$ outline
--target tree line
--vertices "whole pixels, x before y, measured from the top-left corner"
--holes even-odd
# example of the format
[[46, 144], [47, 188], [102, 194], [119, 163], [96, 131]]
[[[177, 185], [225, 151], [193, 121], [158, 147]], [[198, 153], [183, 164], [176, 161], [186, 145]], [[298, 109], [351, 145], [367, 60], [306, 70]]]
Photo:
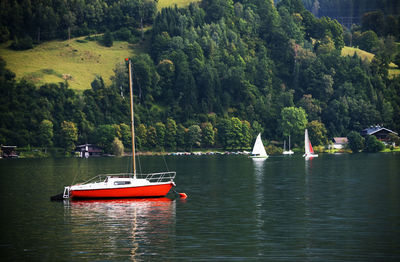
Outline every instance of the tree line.
[[76, 0], [39, 0], [35, 1], [27, 0], [2, 0], [0, 4], [0, 43], [12, 40], [14, 49], [24, 49], [31, 48], [32, 44], [54, 39], [67, 39], [73, 37], [119, 30], [125, 31], [129, 30], [133, 32], [138, 28], [152, 24], [157, 10], [156, 1], [148, 0], [84, 0], [80, 1]]
[[[66, 148], [66, 152], [72, 152], [77, 144], [86, 143], [93, 143], [103, 148], [105, 152], [112, 153], [114, 140], [117, 138], [127, 148], [131, 148], [131, 133], [129, 124], [129, 100], [122, 94], [118, 88], [104, 86], [101, 76], [92, 81], [92, 88], [80, 95], [69, 89], [65, 83], [44, 85], [38, 88], [27, 82], [15, 82], [13, 73], [6, 69], [4, 61], [0, 60], [0, 91], [1, 96], [0, 115], [1, 126], [0, 133], [0, 144], [13, 144], [21, 146], [29, 145], [33, 146], [50, 147], [54, 146]], [[135, 110], [139, 113], [134, 117], [137, 123], [136, 130], [136, 145], [139, 150], [190, 150], [203, 147], [208, 148], [219, 147], [223, 148], [240, 149], [249, 147], [256, 132], [262, 132], [260, 125], [256, 125], [252, 128], [249, 122], [236, 117], [226, 118], [219, 118], [214, 114], [209, 114], [201, 123], [187, 122], [186, 128], [182, 123], [177, 124], [175, 120], [168, 117], [164, 123], [160, 121], [146, 124], [141, 121], [141, 115], [148, 114], [151, 119], [154, 115], [142, 105], [135, 105]], [[135, 99], [140, 98], [135, 94]]]
[[[379, 51], [371, 63], [356, 56], [344, 57], [339, 53], [347, 40], [343, 28], [337, 21], [326, 17], [318, 18], [304, 8], [301, 0], [282, 0], [275, 6], [271, 0], [240, 1], [222, 0], [204, 0], [199, 4], [192, 4], [185, 8], [165, 8], [155, 16], [150, 34], [151, 42], [147, 52], [132, 57], [135, 97], [135, 122], [138, 128], [138, 146], [145, 150], [169, 148], [217, 147], [238, 149], [248, 147], [259, 131], [269, 140], [281, 141], [290, 134], [294, 143], [301, 144], [303, 128], [310, 128], [313, 144], [324, 144], [333, 136], [345, 136], [351, 131], [359, 131], [372, 124], [380, 124], [393, 130], [400, 130], [400, 79], [388, 75], [388, 63], [392, 58]], [[123, 63], [115, 66], [111, 86], [106, 86], [101, 76], [96, 77], [89, 88], [79, 95], [68, 88], [68, 83], [44, 85], [38, 88], [25, 81], [17, 82], [1, 61], [0, 65], [1, 109], [0, 142], [4, 144], [29, 145], [41, 145], [39, 127], [44, 120], [52, 122], [54, 134], [51, 142], [58, 146], [68, 146], [64, 139], [69, 136], [75, 143], [98, 143], [109, 149], [112, 134], [129, 147], [129, 141], [123, 133], [129, 123], [128, 80], [126, 67]], [[172, 138], [175, 131], [173, 121], [176, 125], [176, 136]], [[47, 121], [42, 128], [51, 125]], [[69, 128], [76, 132], [65, 132]]]
[[313, 13], [315, 16], [320, 17], [327, 16], [336, 19], [342, 18], [346, 18], [351, 19], [350, 22], [354, 24], [361, 24], [363, 15], [366, 13], [379, 11], [388, 16], [398, 17], [400, 13], [400, 3], [396, 0], [367, 0], [369, 1], [361, 0], [302, 0], [306, 9]]

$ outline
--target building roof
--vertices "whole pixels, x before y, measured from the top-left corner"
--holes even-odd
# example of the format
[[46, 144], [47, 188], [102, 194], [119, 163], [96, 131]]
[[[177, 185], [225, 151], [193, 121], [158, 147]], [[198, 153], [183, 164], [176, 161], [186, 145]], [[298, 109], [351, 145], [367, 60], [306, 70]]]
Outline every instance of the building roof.
[[16, 146], [11, 146], [1, 145], [1, 148], [6, 149], [15, 149], [18, 147]]
[[362, 129], [362, 133], [369, 135], [372, 135], [383, 130], [393, 134], [397, 135], [399, 134], [389, 129], [382, 127], [378, 125], [375, 126], [371, 126], [363, 130]]
[[84, 145], [79, 145], [75, 147], [78, 148], [83, 148], [87, 146], [89, 147], [90, 146], [96, 146], [92, 144], [82, 144]]
[[348, 142], [348, 141], [347, 137], [334, 137], [333, 139], [335, 144], [347, 144]]

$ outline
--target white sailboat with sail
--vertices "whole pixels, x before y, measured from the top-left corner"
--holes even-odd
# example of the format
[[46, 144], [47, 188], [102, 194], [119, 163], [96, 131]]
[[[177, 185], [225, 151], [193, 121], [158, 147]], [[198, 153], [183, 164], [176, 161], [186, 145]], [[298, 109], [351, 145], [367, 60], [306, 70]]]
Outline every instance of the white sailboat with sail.
[[283, 155], [291, 155], [295, 153], [290, 149], [290, 136], [289, 134], [289, 139], [288, 150], [286, 150], [286, 140], [284, 140], [284, 142]]
[[306, 130], [305, 128], [305, 154], [302, 156], [305, 157], [307, 159], [309, 158], [318, 157], [318, 154], [314, 154], [314, 152], [313, 148], [309, 139], [308, 132], [307, 128]]
[[264, 146], [261, 139], [261, 133], [259, 133], [256, 139], [255, 144], [254, 143], [253, 149], [250, 155], [250, 158], [268, 158], [268, 154], [267, 154]]

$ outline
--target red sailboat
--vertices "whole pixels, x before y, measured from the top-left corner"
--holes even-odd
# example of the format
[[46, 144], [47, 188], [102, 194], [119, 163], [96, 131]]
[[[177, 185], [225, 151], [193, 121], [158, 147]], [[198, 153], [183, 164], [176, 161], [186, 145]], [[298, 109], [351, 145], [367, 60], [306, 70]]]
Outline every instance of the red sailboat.
[[[105, 198], [135, 198], [158, 197], [163, 197], [175, 186], [174, 179], [177, 172], [166, 172], [146, 174], [136, 174], [135, 155], [134, 117], [133, 106], [132, 77], [132, 65], [130, 59], [125, 59], [128, 63], [129, 71], [130, 103], [132, 143], [132, 173], [109, 174], [99, 175], [83, 183], [64, 187], [63, 198], [66, 199], [82, 199]], [[187, 194], [183, 193], [179, 193], [180, 197], [185, 198]]]

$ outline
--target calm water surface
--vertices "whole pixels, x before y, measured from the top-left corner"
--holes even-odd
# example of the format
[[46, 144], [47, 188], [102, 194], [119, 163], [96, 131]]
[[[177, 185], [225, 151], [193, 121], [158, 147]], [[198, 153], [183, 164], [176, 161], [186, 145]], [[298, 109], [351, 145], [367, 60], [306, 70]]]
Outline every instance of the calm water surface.
[[[176, 180], [177, 191], [187, 193], [189, 197], [185, 200], [171, 200], [167, 198], [140, 200], [136, 199], [57, 202], [50, 202], [49, 197], [61, 192], [64, 185], [85, 180], [99, 173], [127, 172], [127, 158], [57, 159], [32, 159], [0, 160], [0, 195], [1, 221], [0, 253], [3, 261], [221, 261], [400, 261], [400, 154], [357, 154], [353, 155], [326, 155], [307, 161], [299, 156], [287, 157], [271, 157], [265, 161], [255, 161], [242, 156], [194, 156], [166, 157], [168, 168], [178, 172]], [[141, 157], [141, 166], [146, 167], [145, 171], [165, 171], [164, 159], [160, 157]]]

